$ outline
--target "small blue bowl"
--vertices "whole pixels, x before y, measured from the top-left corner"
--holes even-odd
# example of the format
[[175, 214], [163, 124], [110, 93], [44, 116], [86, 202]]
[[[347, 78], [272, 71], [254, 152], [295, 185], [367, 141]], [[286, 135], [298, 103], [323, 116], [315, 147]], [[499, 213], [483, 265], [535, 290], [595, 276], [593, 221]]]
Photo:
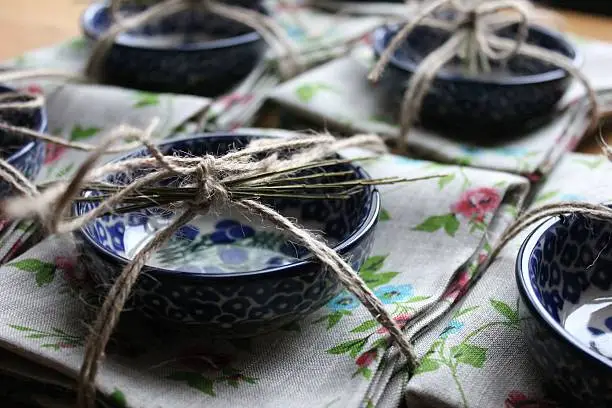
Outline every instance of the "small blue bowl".
[[559, 389], [564, 400], [568, 397], [589, 407], [612, 407], [612, 223], [593, 219], [583, 215], [574, 214], [551, 219], [543, 223], [526, 239], [519, 252], [516, 267], [516, 277], [524, 311], [528, 311], [529, 317], [521, 321], [534, 360], [543, 368], [546, 375]]
[[[558, 103], [573, 80], [567, 72], [551, 65], [521, 55], [510, 58], [505, 69], [492, 63], [493, 73], [476, 76], [467, 76], [460, 72], [457, 59], [437, 74], [430, 91], [424, 99], [420, 117], [422, 126], [447, 133], [465, 136], [506, 136], [531, 129], [546, 123], [555, 112]], [[436, 28], [419, 26], [408, 37], [403, 44], [394, 54], [380, 82], [386, 108], [398, 117], [402, 99], [409, 81], [421, 60], [449, 38], [449, 33]], [[575, 48], [559, 34], [537, 26], [530, 26], [527, 43], [547, 48], [569, 58], [578, 66], [581, 60]], [[378, 59], [401, 27], [380, 27], [375, 31], [373, 49]], [[515, 37], [518, 26], [510, 26], [498, 32], [501, 37]]]
[[[265, 49], [265, 45], [259, 34], [248, 27], [237, 22], [202, 12], [185, 11], [121, 35], [117, 38], [106, 59], [103, 73], [105, 82], [146, 91], [191, 94], [212, 97], [217, 96], [229, 90], [243, 79], [251, 72], [263, 55]], [[82, 17], [82, 29], [86, 37], [93, 41], [102, 37], [112, 23], [108, 4], [94, 3], [86, 9]], [[144, 7], [131, 7], [125, 10], [129, 13], [142, 11]], [[264, 9], [260, 6], [258, 11], [265, 13]]]
[[[133, 291], [128, 309], [159, 322], [187, 325], [196, 325], [219, 337], [249, 337], [280, 328], [319, 309], [341, 291], [342, 287], [336, 276], [311, 257], [305, 249], [290, 242], [284, 234], [258, 217], [247, 217], [230, 208], [224, 208], [214, 215], [202, 216], [183, 227], [179, 233], [147, 263]], [[272, 199], [264, 202], [286, 215], [297, 218], [300, 224], [312, 230], [321, 231], [329, 244], [358, 270], [369, 254], [380, 207], [379, 193], [372, 187], [367, 187], [360, 193], [345, 200]], [[115, 214], [102, 217], [77, 232], [83, 266], [88, 264], [88, 272], [102, 293], [115, 279], [131, 257], [160, 228], [167, 224], [174, 213], [155, 208], [121, 215]], [[242, 147], [259, 137], [228, 133], [215, 133], [162, 143], [159, 148], [166, 154], [194, 155], [221, 154]], [[362, 169], [348, 164], [327, 167], [326, 171], [354, 171], [348, 178], [369, 178]], [[74, 205], [72, 212], [76, 215], [90, 211], [98, 203], [82, 202]], [[110, 177], [107, 181], [123, 183], [131, 179], [133, 175], [122, 173]], [[140, 150], [121, 159], [149, 155], [146, 151]]]
[[[0, 140], [2, 140], [2, 148], [1, 152], [2, 156], [7, 162], [18, 170], [30, 180], [34, 180], [40, 171], [44, 162], [45, 156], [45, 143], [37, 139], [29, 140], [13, 133], [0, 130]], [[0, 110], [0, 120], [15, 126], [25, 127], [40, 132], [45, 132], [47, 128], [47, 121], [46, 110], [43, 108], [24, 110]], [[0, 181], [0, 196], [5, 196], [10, 194], [14, 191], [8, 182]], [[4, 94], [18, 91], [11, 88], [0, 86], [0, 94]], [[24, 96], [16, 96], [14, 101], [26, 101]]]

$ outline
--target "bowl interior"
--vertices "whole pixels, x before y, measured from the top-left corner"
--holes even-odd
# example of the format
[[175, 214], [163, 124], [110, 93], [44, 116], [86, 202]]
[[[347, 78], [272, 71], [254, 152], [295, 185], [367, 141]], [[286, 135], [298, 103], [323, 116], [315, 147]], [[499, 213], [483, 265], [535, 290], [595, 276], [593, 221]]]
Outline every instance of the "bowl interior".
[[[456, 57], [443, 69], [439, 73], [437, 77], [441, 79], [450, 79], [467, 78], [479, 82], [488, 82], [497, 83], [509, 78], [526, 77], [539, 80], [553, 79], [566, 76], [564, 71], [548, 63], [537, 60], [533, 58], [519, 55], [511, 57], [503, 66], [498, 62], [491, 62], [491, 71], [487, 73], [479, 73], [477, 77], [465, 73], [464, 68], [460, 66], [460, 60]], [[417, 66], [423, 59], [449, 39], [450, 34], [443, 30], [431, 27], [417, 26], [393, 55], [392, 63], [402, 69], [414, 72]], [[577, 56], [573, 47], [559, 35], [543, 28], [532, 26], [529, 30], [527, 43], [556, 52], [574, 61]], [[400, 28], [386, 28], [375, 46], [378, 54], [387, 47]], [[498, 31], [499, 36], [507, 38], [516, 38], [518, 25], [512, 25]], [[556, 74], [553, 76], [542, 77], [544, 74]]]
[[[34, 109], [22, 109], [18, 110], [12, 109], [0, 109], [0, 120], [14, 126], [23, 127], [39, 131], [43, 131], [46, 124], [46, 119], [42, 108]], [[16, 133], [0, 129], [0, 157], [11, 163], [33, 148], [35, 142], [30, 139], [26, 139]], [[0, 86], [0, 96], [15, 92], [15, 96], [5, 97], [2, 101], [6, 103], [13, 102], [25, 102], [30, 101], [33, 97], [23, 94], [17, 94], [16, 90], [6, 87]]]
[[[195, 48], [199, 49], [218, 48], [258, 40], [259, 36], [253, 29], [243, 24], [204, 11], [192, 10], [180, 12], [169, 16], [165, 16], [158, 20], [129, 31], [119, 36], [115, 43], [126, 46], [165, 49], [174, 49], [179, 48], [186, 49]], [[94, 4], [87, 9], [83, 17], [83, 26], [85, 33], [94, 38], [100, 37], [112, 24], [111, 12], [108, 6], [101, 4]], [[126, 17], [132, 16], [143, 11], [145, 6], [122, 6], [122, 15]], [[265, 13], [264, 9], [260, 8], [260, 12]]]
[[529, 253], [525, 254], [528, 258], [528, 265], [522, 271], [527, 293], [558, 331], [568, 334], [591, 353], [601, 357], [612, 367], [612, 223], [592, 219], [582, 215], [568, 215], [542, 227], [541, 232], [534, 236], [535, 244]]
[[[199, 216], [182, 228], [147, 264], [160, 269], [192, 273], [220, 274], [253, 271], [290, 264], [309, 255], [305, 249], [291, 242], [284, 233], [259, 217], [244, 215], [230, 206], [225, 206], [214, 213]], [[338, 245], [354, 237], [367, 219], [372, 207], [372, 188], [369, 187], [347, 199], [303, 199], [289, 198], [262, 200], [285, 215], [295, 218], [303, 226], [310, 230], [319, 231], [330, 245]], [[123, 214], [110, 214], [100, 218], [86, 226], [82, 231], [87, 239], [99, 250], [123, 259], [131, 259], [140, 248], [153, 237], [156, 231], [168, 224], [175, 214], [171, 209], [157, 207]], [[164, 154], [187, 155], [221, 154], [246, 145], [254, 137], [233, 135], [200, 137], [169, 142], [160, 146]], [[339, 164], [325, 168], [325, 172], [351, 171], [350, 175], [340, 178], [334, 177], [334, 181], [367, 177], [361, 169], [348, 164]], [[121, 173], [109, 176], [106, 181], [115, 184], [124, 184], [142, 175], [142, 171], [138, 173]], [[98, 205], [90, 202], [74, 204], [74, 214], [83, 214]], [[310, 184], [324, 182], [328, 177], [323, 176], [299, 181]], [[126, 157], [145, 156], [149, 153], [143, 149]], [[321, 170], [304, 170], [299, 175], [312, 174]], [[170, 179], [161, 183], [165, 185], [178, 182]], [[85, 195], [96, 195], [98, 191], [88, 191]]]

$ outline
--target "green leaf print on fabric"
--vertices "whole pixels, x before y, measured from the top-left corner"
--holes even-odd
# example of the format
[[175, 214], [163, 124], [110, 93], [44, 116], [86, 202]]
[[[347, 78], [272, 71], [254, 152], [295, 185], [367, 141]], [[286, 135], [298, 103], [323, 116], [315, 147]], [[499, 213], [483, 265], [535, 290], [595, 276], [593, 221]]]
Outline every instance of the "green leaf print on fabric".
[[426, 357], [421, 360], [421, 361], [415, 372], [415, 375], [421, 374], [427, 372], [431, 372], [436, 371], [439, 367], [440, 369], [440, 363], [437, 361], [433, 359]]
[[435, 232], [441, 229], [445, 229], [444, 230], [449, 236], [454, 237], [460, 226], [460, 222], [454, 214], [450, 213], [451, 214], [439, 215], [431, 216], [413, 229], [417, 231], [430, 232]]
[[574, 159], [575, 162], [584, 166], [592, 170], [596, 169], [601, 166], [601, 165], [607, 161], [605, 158], [601, 157], [597, 157], [593, 158], [589, 158], [579, 159], [581, 158]]
[[78, 141], [91, 138], [98, 133], [102, 129], [95, 127], [83, 127], [80, 125], [75, 125], [72, 130], [70, 136], [70, 141]]
[[223, 370], [220, 376], [212, 378], [196, 372], [186, 371], [181, 371], [173, 373], [165, 378], [176, 381], [184, 382], [189, 386], [201, 392], [210, 396], [217, 396], [213, 385], [220, 383], [224, 383], [235, 388], [239, 387], [241, 383], [251, 384], [252, 385], [257, 383], [258, 379], [254, 377], [246, 376], [239, 371], [231, 368]]
[[304, 103], [309, 103], [319, 91], [333, 91], [332, 87], [326, 84], [322, 83], [312, 83], [308, 84], [305, 84], [298, 87], [295, 91], [298, 100]]
[[517, 325], [520, 321], [518, 308], [514, 310], [507, 304], [499, 300], [491, 299], [490, 301], [493, 308], [503, 316], [507, 318], [510, 323]]
[[138, 92], [136, 96], [136, 101], [133, 106], [135, 108], [140, 108], [150, 106], [155, 106], [160, 104], [160, 98], [159, 94], [147, 92]]
[[379, 221], [387, 221], [391, 219], [390, 213], [385, 209], [384, 208], [380, 210]]
[[360, 275], [370, 289], [374, 289], [380, 286], [388, 283], [400, 273], [396, 272], [379, 272], [383, 265], [388, 255], [382, 256], [374, 256], [367, 259], [359, 270]]
[[70, 163], [63, 167], [59, 170], [57, 172], [55, 175], [56, 178], [60, 178], [66, 176], [73, 168], [75, 164], [76, 163]]
[[187, 383], [187, 385], [210, 396], [216, 396], [213, 387], [214, 383], [212, 379], [206, 377], [201, 374], [193, 372], [177, 372], [165, 377], [168, 379]]
[[109, 396], [110, 401], [113, 405], [114, 407], [119, 408], [127, 408], [127, 401], [123, 393], [123, 392], [118, 389], [115, 389], [113, 393]]
[[35, 275], [36, 284], [40, 287], [44, 286], [52, 282], [54, 278], [55, 270], [55, 263], [44, 262], [38, 259], [31, 258], [29, 259], [24, 259], [8, 265], [16, 268], [23, 271], [28, 272], [36, 274]]
[[359, 338], [361, 339], [356, 339], [343, 342], [327, 350], [327, 353], [332, 354], [342, 354], [349, 353], [352, 357], [356, 357], [363, 348], [367, 342], [367, 338]]
[[[7, 325], [12, 329], [26, 333], [24, 338], [29, 339], [36, 339], [40, 340], [44, 339], [45, 343], [41, 344], [40, 347], [51, 349], [57, 351], [83, 346], [83, 336], [78, 336], [72, 335], [58, 328], [52, 328], [51, 331], [47, 331], [39, 330], [25, 326], [17, 325]], [[48, 343], [46, 343], [50, 340], [54, 341]]]
[[453, 314], [452, 319], [423, 358], [421, 364], [417, 370], [415, 376], [436, 371], [442, 367], [447, 367], [461, 397], [462, 401], [462, 407], [468, 408], [469, 406], [458, 371], [459, 366], [479, 369], [483, 368], [487, 360], [487, 348], [474, 344], [473, 340], [487, 330], [498, 327], [506, 327], [516, 330], [520, 330], [520, 321], [518, 307], [519, 298], [515, 310], [502, 300], [490, 299], [490, 305], [496, 313], [502, 316], [504, 320], [496, 320], [485, 323], [461, 338], [458, 343], [449, 347], [447, 343], [457, 334], [462, 333], [465, 324], [457, 318], [467, 316], [480, 308], [478, 305], [461, 309]]
[[441, 191], [446, 185], [447, 185], [451, 183], [456, 177], [457, 176], [453, 173], [448, 174], [438, 179], [438, 185]]
[[559, 190], [554, 190], [556, 191], [551, 191], [540, 194], [535, 198], [534, 203], [539, 203], [550, 200], [554, 198], [559, 194]]
[[462, 343], [458, 345], [450, 348], [451, 352], [453, 356], [458, 362], [470, 365], [477, 368], [482, 368], [485, 362], [487, 357], [486, 355], [487, 349], [482, 347], [467, 343]]

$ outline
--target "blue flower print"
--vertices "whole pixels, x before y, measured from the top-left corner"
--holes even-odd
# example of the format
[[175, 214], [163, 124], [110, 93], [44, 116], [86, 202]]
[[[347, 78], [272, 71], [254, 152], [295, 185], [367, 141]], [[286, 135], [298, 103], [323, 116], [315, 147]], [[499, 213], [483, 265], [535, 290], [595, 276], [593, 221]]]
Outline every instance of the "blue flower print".
[[342, 311], [349, 311], [354, 309], [359, 306], [359, 302], [357, 298], [353, 295], [347, 292], [342, 292], [330, 301], [328, 302], [327, 307], [335, 312]]
[[255, 235], [255, 230], [249, 226], [240, 224], [239, 222], [232, 220], [221, 220], [215, 225], [216, 231], [211, 234], [211, 240], [216, 244], [226, 244], [233, 243], [239, 240], [252, 237]]
[[451, 320], [448, 326], [444, 329], [440, 335], [441, 338], [446, 339], [449, 335], [458, 333], [463, 327], [464, 323], [461, 322], [456, 320]]
[[571, 194], [563, 194], [559, 196], [559, 200], [562, 201], [568, 201], [577, 202], [581, 202], [587, 200], [582, 196], [577, 194], [573, 194], [569, 193]]
[[393, 155], [392, 154], [391, 159], [394, 163], [404, 166], [420, 166], [424, 165], [425, 161], [406, 157], [397, 155]]
[[399, 302], [411, 297], [413, 294], [413, 287], [410, 285], [388, 285], [377, 288], [374, 292], [377, 297], [381, 300], [383, 304], [391, 304]]
[[527, 149], [523, 147], [501, 147], [503, 148], [498, 148], [494, 149], [495, 153], [506, 156], [516, 157], [519, 156], [523, 156], [529, 153], [528, 149]]
[[459, 148], [463, 153], [470, 156], [474, 156], [478, 155], [482, 153], [483, 149], [477, 147], [465, 145], [460, 145]]

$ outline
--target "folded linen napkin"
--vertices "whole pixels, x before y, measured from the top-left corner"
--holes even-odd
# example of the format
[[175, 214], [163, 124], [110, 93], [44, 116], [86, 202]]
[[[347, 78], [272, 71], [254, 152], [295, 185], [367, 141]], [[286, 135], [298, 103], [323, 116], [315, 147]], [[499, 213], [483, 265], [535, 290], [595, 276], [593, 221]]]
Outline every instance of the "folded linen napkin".
[[[376, 16], [357, 16], [335, 15], [303, 6], [301, 0], [266, 0], [264, 3], [278, 24], [285, 30], [296, 53], [296, 58], [304, 70], [346, 53], [345, 41], [358, 39], [372, 30], [383, 22], [383, 18]], [[200, 123], [210, 130], [234, 128], [251, 124], [268, 93], [283, 80], [274, 66], [264, 58], [247, 78], [212, 103], [205, 116]], [[78, 37], [58, 45], [28, 52], [1, 65], [5, 68], [40, 68], [64, 70], [70, 72], [82, 72], [90, 52], [90, 43], [84, 38]]]
[[[543, 379], [543, 375], [528, 352], [525, 338], [521, 331], [518, 319], [525, 317], [525, 311], [518, 306], [519, 295], [515, 278], [515, 262], [519, 247], [532, 229], [523, 233], [509, 244], [466, 296], [446, 317], [435, 324], [428, 333], [417, 341], [418, 355], [426, 356], [417, 375], [408, 382], [406, 376], [396, 367], [392, 378], [389, 382], [391, 388], [382, 393], [400, 395], [407, 407], [517, 408], [522, 407], [552, 408], [560, 405], [557, 401], [564, 402], [564, 396], [557, 394]], [[610, 201], [612, 184], [609, 176], [612, 166], [604, 157], [572, 153], [565, 156], [556, 168], [539, 188], [532, 206], [563, 201], [575, 201], [597, 203]], [[383, 398], [375, 407], [396, 407], [396, 402], [387, 403], [388, 399]]]
[[[324, 64], [280, 85], [270, 96], [270, 103], [277, 107], [277, 112], [283, 119], [279, 126], [302, 129], [327, 127], [332, 130], [350, 132], [373, 132], [397, 138], [398, 127], [386, 118], [379, 87], [371, 86], [366, 77], [374, 62], [374, 55], [368, 46], [362, 46], [350, 55]], [[470, 144], [448, 135], [444, 135], [421, 129], [412, 129], [407, 144], [417, 155], [438, 161], [463, 164], [527, 175], [531, 178], [537, 178], [549, 172], [566, 151], [574, 149], [582, 138], [588, 125], [585, 104], [578, 101], [585, 93], [576, 83], [568, 92], [561, 104], [560, 114], [544, 127], [510, 140], [490, 140], [487, 146]], [[605, 92], [612, 89], [612, 79], [607, 73], [607, 68], [612, 62], [612, 45], [596, 41], [577, 39], [576, 44], [584, 59], [583, 71], [599, 94], [605, 109], [609, 107], [610, 92]]]
[[[282, 331], [246, 341], [225, 341], [211, 339], [200, 333], [177, 333], [157, 329], [149, 324], [128, 320], [107, 351], [107, 356], [97, 379], [104, 403], [127, 407], [175, 406], [246, 407], [356, 407], [367, 406], [382, 398], [393, 400], [399, 396], [397, 385], [389, 392], [389, 384], [398, 356], [385, 348], [385, 333], [351, 295], [343, 292], [315, 315], [287, 327]], [[437, 180], [381, 188], [383, 208], [373, 250], [361, 273], [370, 275], [370, 286], [387, 305], [400, 324], [417, 318], [416, 326], [426, 331], [430, 322], [451, 305], [459, 287], [469, 281], [467, 277], [481, 265], [483, 257], [501, 231], [514, 217], [516, 209], [526, 196], [529, 184], [524, 178], [504, 173], [436, 164], [388, 155], [368, 163], [366, 169], [374, 177], [443, 173], [448, 175]], [[0, 289], [0, 347], [36, 364], [74, 379], [82, 363], [86, 316], [80, 299], [72, 289], [88, 282], [76, 266], [74, 246], [68, 237], [53, 237], [44, 241], [0, 269], [3, 279]], [[44, 376], [35, 370], [30, 377], [45, 383]], [[351, 150], [346, 155], [363, 155], [363, 151]], [[25, 364], [18, 373], [29, 377]], [[66, 152], [62, 158], [67, 164], [72, 156]], [[91, 136], [90, 142], [95, 143], [98, 136]], [[83, 157], [73, 156], [77, 163]]]

